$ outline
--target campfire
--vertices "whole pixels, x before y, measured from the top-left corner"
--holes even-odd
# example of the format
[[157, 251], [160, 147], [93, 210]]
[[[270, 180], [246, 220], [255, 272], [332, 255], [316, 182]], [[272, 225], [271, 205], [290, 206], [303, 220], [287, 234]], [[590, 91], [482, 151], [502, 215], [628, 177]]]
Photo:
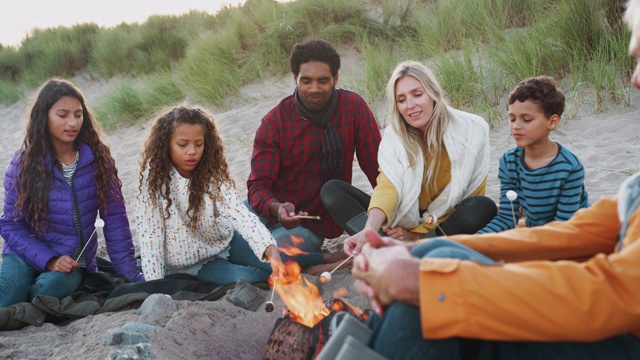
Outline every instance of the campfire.
[[[347, 289], [341, 289], [333, 293], [333, 298], [323, 301], [318, 288], [300, 274], [300, 266], [294, 262], [286, 262], [288, 280], [275, 283], [270, 278], [270, 284], [286, 306], [282, 318], [277, 319], [265, 349], [264, 359], [313, 359], [319, 354], [329, 336], [329, 326], [332, 318], [338, 311], [347, 311], [362, 321], [369, 317], [360, 309], [347, 303], [345, 299], [347, 293]], [[288, 254], [295, 254], [291, 248], [279, 249]], [[300, 239], [291, 238], [294, 243]]]

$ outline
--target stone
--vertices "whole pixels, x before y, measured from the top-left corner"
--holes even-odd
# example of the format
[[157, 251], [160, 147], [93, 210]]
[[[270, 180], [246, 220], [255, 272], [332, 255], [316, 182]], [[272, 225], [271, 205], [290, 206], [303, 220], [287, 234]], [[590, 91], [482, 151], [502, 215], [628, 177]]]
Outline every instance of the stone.
[[143, 344], [129, 345], [117, 350], [112, 351], [104, 360], [141, 360], [152, 359], [153, 357], [150, 344], [146, 343], [141, 343]]
[[120, 329], [112, 329], [107, 331], [103, 337], [102, 342], [103, 345], [133, 345], [141, 343], [148, 343], [146, 336], [136, 331], [123, 331]]
[[266, 298], [260, 289], [240, 279], [236, 283], [235, 287], [229, 296], [228, 300], [235, 305], [251, 311], [256, 311], [260, 305], [264, 302]]
[[177, 309], [177, 305], [175, 301], [169, 295], [163, 294], [152, 294], [148, 297], [147, 297], [141, 306], [136, 313], [139, 315], [168, 315], [174, 313]]
[[155, 329], [157, 327], [155, 326], [154, 326], [142, 323], [134, 322], [129, 322], [121, 327], [120, 330], [128, 332], [136, 332], [143, 333], [143, 334], [151, 331]]

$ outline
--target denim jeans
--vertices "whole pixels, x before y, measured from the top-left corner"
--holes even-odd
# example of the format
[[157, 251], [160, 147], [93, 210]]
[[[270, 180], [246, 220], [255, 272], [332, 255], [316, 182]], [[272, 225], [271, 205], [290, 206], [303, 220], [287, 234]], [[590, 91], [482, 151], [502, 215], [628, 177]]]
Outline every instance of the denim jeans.
[[272, 270], [269, 262], [263, 262], [256, 256], [246, 240], [242, 237], [238, 231], [234, 231], [234, 235], [230, 243], [229, 255], [227, 259], [219, 258], [209, 261], [202, 266], [198, 273], [197, 278], [201, 280], [213, 282], [222, 285], [233, 283], [240, 279], [250, 283], [266, 282], [271, 274]]
[[[278, 223], [271, 225], [266, 217], [259, 216], [250, 206], [247, 199], [243, 202], [250, 211], [257, 215], [260, 221], [270, 232], [276, 241], [278, 248], [282, 248], [295, 247], [307, 253], [295, 256], [290, 256], [281, 252], [282, 262], [292, 261], [297, 262], [303, 269], [313, 265], [323, 264], [324, 260], [320, 251], [324, 241], [323, 237], [302, 226], [299, 226], [292, 229], [287, 229]], [[291, 239], [292, 236], [302, 239], [303, 243], [294, 244]]]
[[[390, 359], [449, 359], [453, 360], [460, 359], [490, 360], [495, 359], [521, 359], [526, 360], [541, 359], [640, 359], [640, 340], [630, 335], [623, 335], [602, 341], [589, 343], [563, 342], [546, 343], [542, 342], [505, 342], [455, 338], [440, 340], [425, 340], [422, 336], [420, 309], [401, 302], [395, 302], [387, 310], [382, 318], [374, 315], [370, 318], [368, 326], [373, 330], [369, 340], [369, 346]], [[459, 258], [465, 260], [472, 260], [491, 265], [494, 261], [479, 253], [466, 247], [445, 239], [435, 239], [414, 247], [411, 252], [413, 256], [424, 258]]]
[[87, 270], [82, 268], [67, 274], [55, 271], [54, 272], [48, 271], [41, 273], [36, 270], [18, 255], [10, 254], [5, 254], [0, 269], [0, 307], [5, 307], [22, 302], [30, 302], [39, 295], [44, 295], [51, 296], [61, 299], [71, 294], [79, 287], [83, 280]]

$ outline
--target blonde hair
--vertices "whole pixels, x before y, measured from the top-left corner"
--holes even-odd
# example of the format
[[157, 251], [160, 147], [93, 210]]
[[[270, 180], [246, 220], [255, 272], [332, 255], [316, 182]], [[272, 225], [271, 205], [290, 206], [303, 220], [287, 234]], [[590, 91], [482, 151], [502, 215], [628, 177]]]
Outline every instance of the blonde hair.
[[[640, 0], [629, 0], [626, 6], [627, 8], [624, 14], [624, 19], [627, 24], [633, 33], [640, 24]], [[633, 34], [637, 36], [640, 36], [640, 34]]]
[[[437, 174], [444, 145], [444, 132], [451, 120], [451, 116], [441, 88], [433, 73], [424, 65], [415, 61], [406, 61], [399, 64], [392, 73], [386, 88], [389, 105], [389, 117], [393, 128], [400, 137], [408, 154], [410, 166], [414, 167], [417, 161], [424, 161], [421, 156], [428, 159], [423, 171], [427, 178], [427, 188], [436, 188], [435, 180], [429, 176]], [[432, 116], [426, 127], [424, 134], [417, 129], [409, 125], [403, 118], [398, 109], [395, 91], [397, 81], [407, 76], [411, 76], [420, 82], [425, 91], [434, 102], [434, 108]]]

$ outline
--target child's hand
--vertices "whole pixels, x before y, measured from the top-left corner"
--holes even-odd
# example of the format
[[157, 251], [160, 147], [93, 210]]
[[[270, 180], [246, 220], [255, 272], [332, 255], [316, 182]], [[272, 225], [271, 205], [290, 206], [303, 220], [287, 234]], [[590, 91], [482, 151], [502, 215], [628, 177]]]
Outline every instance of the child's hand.
[[49, 260], [46, 267], [48, 271], [56, 271], [64, 273], [69, 273], [79, 268], [80, 265], [77, 262], [67, 255], [63, 255], [62, 257], [57, 258], [55, 257]]

